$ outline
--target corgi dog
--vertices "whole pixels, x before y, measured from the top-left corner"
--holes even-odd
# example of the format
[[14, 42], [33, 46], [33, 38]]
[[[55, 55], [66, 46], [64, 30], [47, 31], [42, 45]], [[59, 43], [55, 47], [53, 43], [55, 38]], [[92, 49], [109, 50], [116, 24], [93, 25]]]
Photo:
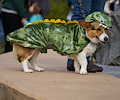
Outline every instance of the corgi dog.
[[[95, 52], [97, 47], [96, 48], [96, 44], [101, 43], [106, 43], [109, 39], [108, 35], [107, 34], [107, 30], [106, 26], [103, 25], [96, 22], [91, 23], [83, 21], [79, 21], [79, 24], [84, 28], [86, 32], [86, 36], [90, 41], [82, 50], [74, 54], [70, 55], [68, 55], [68, 58], [70, 58], [74, 60], [75, 73], [83, 74], [87, 74], [87, 61], [86, 57], [89, 56], [90, 56]], [[28, 68], [28, 67], [27, 63], [29, 62], [34, 68], [36, 70], [43, 73], [44, 69], [39, 67], [38, 66], [36, 63], [36, 58], [38, 55], [40, 51], [40, 49], [35, 49], [21, 46], [14, 42], [13, 43], [13, 53], [15, 58], [18, 59], [18, 56], [20, 56], [20, 61], [23, 67], [24, 72], [28, 72], [29, 73], [33, 72], [33, 70]]]

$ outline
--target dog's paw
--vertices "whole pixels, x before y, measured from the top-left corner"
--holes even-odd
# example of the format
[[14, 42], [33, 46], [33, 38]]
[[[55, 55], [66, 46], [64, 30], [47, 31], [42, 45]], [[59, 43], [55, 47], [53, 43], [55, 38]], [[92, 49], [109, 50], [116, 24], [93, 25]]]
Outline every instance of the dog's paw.
[[85, 69], [81, 69], [80, 72], [80, 74], [84, 74], [83, 75], [87, 74], [87, 70]]
[[80, 73], [80, 69], [79, 68], [75, 68], [75, 73], [78, 74]]
[[35, 70], [39, 71], [40, 72], [44, 72], [44, 69], [39, 67], [35, 68]]
[[34, 71], [31, 69], [26, 69], [28, 70], [24, 70], [24, 72], [28, 73], [32, 73]]

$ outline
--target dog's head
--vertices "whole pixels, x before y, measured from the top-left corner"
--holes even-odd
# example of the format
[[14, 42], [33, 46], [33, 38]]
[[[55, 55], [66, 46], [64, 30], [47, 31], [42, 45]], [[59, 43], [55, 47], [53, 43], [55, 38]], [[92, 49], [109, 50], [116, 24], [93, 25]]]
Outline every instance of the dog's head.
[[91, 23], [83, 21], [79, 21], [79, 23], [86, 31], [86, 35], [91, 42], [96, 43], [100, 43], [98, 42], [102, 43], [106, 43], [109, 39], [108, 35], [107, 34], [107, 28], [102, 26], [102, 25], [96, 22]]

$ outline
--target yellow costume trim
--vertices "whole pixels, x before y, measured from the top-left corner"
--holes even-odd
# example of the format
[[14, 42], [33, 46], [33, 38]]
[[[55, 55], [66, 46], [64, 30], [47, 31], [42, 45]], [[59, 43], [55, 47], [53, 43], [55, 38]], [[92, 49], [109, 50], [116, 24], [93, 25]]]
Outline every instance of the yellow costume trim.
[[42, 22], [49, 23], [60, 23], [67, 24], [80, 23], [76, 20], [72, 21], [70, 20], [66, 22], [65, 20], [60, 21], [62, 20], [60, 19], [56, 19], [58, 20], [52, 19], [48, 20], [50, 19], [45, 19], [44, 21], [42, 20], [37, 21], [39, 22], [35, 21], [32, 23], [28, 23], [26, 26], [33, 24], [40, 23], [44, 23]]
[[66, 22], [67, 21], [63, 20], [60, 22], [66, 24]]
[[39, 22], [35, 21], [31, 24], [35, 24]]
[[61, 21], [62, 20], [58, 19], [54, 22], [59, 23], [61, 23]]
[[44, 22], [48, 23], [49, 21], [50, 23], [49, 19], [45, 19]]
[[67, 24], [71, 24], [74, 23], [72, 24], [76, 23], [80, 23], [76, 20], [72, 20], [74, 21], [68, 21]]
[[42, 20], [40, 20], [37, 22], [41, 23], [44, 21]]
[[33, 24], [31, 23], [27, 23], [26, 26]]
[[51, 23], [55, 23], [55, 19], [51, 19], [50, 21]]
[[70, 19], [67, 23], [67, 24], [71, 24], [72, 22]]
[[73, 20], [72, 23], [80, 23], [76, 20]]

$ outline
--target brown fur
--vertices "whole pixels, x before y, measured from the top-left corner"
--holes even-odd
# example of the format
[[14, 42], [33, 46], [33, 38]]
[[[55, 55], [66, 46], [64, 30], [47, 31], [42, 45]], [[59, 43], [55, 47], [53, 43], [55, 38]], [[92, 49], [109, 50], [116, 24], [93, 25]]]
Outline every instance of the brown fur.
[[[96, 22], [92, 23], [87, 22], [83, 21], [79, 21], [80, 25], [86, 30], [89, 37], [92, 38], [98, 37], [99, 38], [102, 33], [105, 32], [107, 35], [107, 29], [106, 31], [104, 27], [103, 29], [103, 27], [99, 25], [100, 24]], [[98, 30], [97, 31], [97, 29], [98, 29]]]
[[[84, 21], [80, 21], [79, 23], [87, 32], [86, 36], [90, 39], [91, 42], [83, 49], [83, 51], [77, 53], [72, 55], [73, 56], [68, 56], [73, 59], [74, 59], [75, 73], [86, 74], [87, 74], [87, 69], [86, 71], [87, 66], [87, 62], [86, 57], [87, 55], [91, 55], [95, 52], [96, 48], [96, 45], [95, 44], [100, 42], [103, 43], [107, 42], [108, 38], [109, 38], [105, 33], [107, 32], [106, 29], [100, 26], [99, 23], [89, 23]], [[27, 64], [28, 62], [33, 66], [36, 71], [43, 72], [44, 70], [43, 68], [39, 67], [36, 63], [36, 58], [38, 55], [40, 51], [39, 49], [34, 49], [23, 47], [19, 45], [18, 45], [15, 43], [13, 43], [13, 52], [15, 57], [18, 61], [22, 63], [23, 68], [24, 72], [33, 72], [33, 70], [28, 68], [28, 64]], [[107, 40], [104, 39], [107, 38]], [[81, 69], [80, 67], [81, 64]], [[82, 58], [82, 62], [81, 60]]]
[[[104, 28], [99, 25], [99, 23], [91, 23], [83, 21], [79, 21], [79, 24], [86, 30], [89, 37], [92, 38], [99, 37], [103, 32], [103, 30], [106, 34], [107, 32]], [[21, 62], [25, 60], [26, 58], [27, 60], [27, 57], [34, 54], [35, 53], [35, 49], [27, 48], [21, 46], [16, 44], [17, 43], [13, 43], [13, 53], [15, 58]], [[96, 29], [100, 28], [100, 31]], [[93, 28], [95, 29], [92, 29]]]
[[[26, 48], [21, 46], [16, 44], [17, 43], [13, 43], [13, 53], [15, 58], [21, 62], [22, 61], [23, 61], [29, 56], [33, 54], [34, 54], [35, 50], [36, 49]], [[20, 59], [19, 60], [19, 58], [20, 58]]]

